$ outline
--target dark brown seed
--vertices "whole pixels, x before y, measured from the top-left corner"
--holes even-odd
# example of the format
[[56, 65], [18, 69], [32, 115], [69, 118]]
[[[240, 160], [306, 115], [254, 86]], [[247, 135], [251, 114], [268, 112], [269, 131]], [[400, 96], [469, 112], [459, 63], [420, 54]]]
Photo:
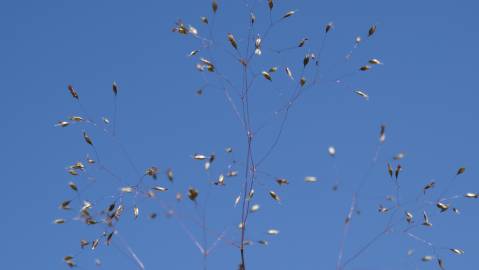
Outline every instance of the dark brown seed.
[[93, 146], [93, 143], [91, 139], [86, 132], [83, 132], [83, 136], [86, 143], [88, 143], [88, 144]]
[[372, 36], [376, 31], [377, 28], [376, 25], [372, 25], [369, 30], [368, 33], [368, 37]]
[[212, 9], [214, 13], [216, 13], [218, 9], [218, 4], [216, 0], [213, 0], [212, 5]]
[[118, 91], [118, 86], [116, 82], [113, 82], [112, 86], [112, 90], [115, 96], [117, 95]]
[[75, 89], [74, 89], [72, 85], [68, 85], [68, 89], [72, 96], [74, 98], [78, 100], [79, 98], [79, 96]]

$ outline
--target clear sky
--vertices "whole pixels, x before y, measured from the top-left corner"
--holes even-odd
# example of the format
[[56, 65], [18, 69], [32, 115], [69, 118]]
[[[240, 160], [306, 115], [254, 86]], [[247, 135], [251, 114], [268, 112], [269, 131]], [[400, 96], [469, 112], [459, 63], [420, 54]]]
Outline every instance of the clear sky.
[[[203, 267], [203, 258], [191, 238], [204, 245], [203, 232], [198, 225], [205, 216], [208, 230], [206, 241], [209, 248], [222, 231], [225, 235], [207, 259], [208, 269], [235, 269], [239, 261], [239, 251], [228, 242], [238, 240], [239, 208], [233, 208], [234, 199], [240, 190], [241, 177], [228, 179], [225, 187], [207, 186], [208, 182], [225, 172], [232, 159], [239, 160], [235, 168], [242, 171], [245, 157], [245, 136], [221, 90], [205, 86], [202, 97], [195, 94], [204, 83], [202, 75], [195, 70], [195, 59], [185, 55], [199, 47], [198, 40], [171, 32], [178, 18], [197, 27], [201, 35], [209, 33], [199, 20], [199, 16], [211, 16], [210, 1], [117, 1], [41, 1], [0, 1], [0, 120], [2, 204], [0, 263], [1, 269], [67, 269], [62, 257], [73, 254], [79, 269], [95, 269], [95, 258], [101, 259], [103, 269], [138, 269], [127, 248], [134, 250], [147, 269], [199, 269]], [[346, 261], [384, 229], [394, 212], [378, 214], [378, 205], [393, 206], [383, 198], [395, 194], [394, 183], [387, 175], [386, 164], [398, 152], [405, 152], [400, 177], [400, 200], [414, 213], [417, 225], [422, 222], [422, 210], [429, 211], [433, 228], [419, 226], [410, 232], [434, 244], [447, 269], [476, 269], [478, 255], [479, 201], [461, 198], [448, 202], [462, 211], [459, 216], [450, 211], [440, 214], [433, 203], [452, 178], [452, 184], [444, 197], [479, 191], [478, 122], [479, 111], [477, 82], [479, 6], [476, 1], [276, 1], [272, 16], [279, 19], [287, 10], [297, 10], [296, 14], [276, 26], [264, 44], [263, 54], [255, 67], [256, 72], [290, 62], [296, 80], [290, 83], [282, 69], [273, 75], [272, 84], [260, 77], [251, 94], [253, 126], [259, 127], [291, 92], [298, 80], [304, 54], [321, 47], [321, 77], [319, 86], [308, 88], [291, 110], [280, 141], [272, 154], [261, 166], [254, 200], [262, 209], [250, 216], [248, 240], [269, 240], [267, 248], [256, 243], [247, 249], [248, 269], [335, 269], [343, 223], [350, 204], [352, 192], [367, 172], [377, 147], [380, 124], [386, 124], [387, 138], [359, 196], [360, 215], [354, 216], [344, 253]], [[79, 239], [93, 240], [100, 235], [105, 226], [89, 226], [74, 220], [78, 211], [57, 209], [62, 200], [73, 199], [72, 207], [78, 209], [80, 200], [91, 200], [96, 208], [104, 208], [122, 185], [135, 183], [138, 176], [120, 146], [100, 128], [87, 124], [78, 124], [63, 128], [54, 127], [55, 123], [74, 115], [89, 117], [100, 125], [102, 115], [116, 123], [116, 136], [139, 171], [153, 165], [160, 168], [160, 180], [144, 179], [147, 185], [159, 184], [171, 189], [154, 200], [132, 197], [109, 248], [102, 242], [97, 250], [87, 249], [79, 253]], [[420, 257], [433, 254], [431, 249], [404, 233], [405, 224], [402, 208], [392, 219], [398, 221], [392, 232], [379, 238], [360, 256], [348, 265], [346, 269], [437, 269], [437, 262], [423, 263]], [[219, 1], [220, 7], [215, 22], [218, 64], [234, 84], [240, 85], [235, 53], [226, 41], [226, 32], [235, 33], [240, 49], [246, 47], [249, 12], [241, 1]], [[94, 165], [79, 176], [70, 176], [65, 168], [89, 155], [96, 158], [94, 151], [83, 141], [82, 131], [89, 132], [105, 166], [118, 173], [121, 184]], [[176, 205], [174, 197], [177, 191], [185, 192], [190, 185], [200, 189], [198, 207], [186, 199], [177, 206], [178, 217], [167, 218], [161, 205]], [[280, 127], [280, 118], [274, 118], [257, 137], [256, 154], [262, 157]], [[192, 160], [191, 155], [197, 152], [218, 154], [209, 175], [204, 172], [202, 162]], [[258, 33], [262, 33], [268, 18], [266, 1], [251, 0], [257, 11]], [[356, 69], [373, 57], [385, 63], [361, 74]], [[303, 48], [277, 54], [272, 50], [294, 46], [303, 36], [310, 39]], [[434, 179], [438, 189], [415, 201], [422, 187]], [[352, 48], [357, 34], [366, 40], [354, 51], [350, 62], [344, 57]], [[67, 91], [67, 84], [73, 84], [81, 97], [82, 109]], [[289, 179], [290, 185], [280, 187], [264, 172]], [[116, 118], [111, 84], [114, 80], [119, 86]], [[68, 187], [68, 181], [76, 181], [80, 190], [90, 188], [78, 197]], [[168, 183], [164, 173], [169, 166], [175, 170], [175, 184]], [[267, 196], [272, 188], [282, 197], [280, 205]], [[324, 25], [334, 21], [334, 28], [324, 40]], [[369, 96], [368, 102], [352, 92], [362, 88]], [[372, 23], [378, 26], [373, 38], [365, 38]], [[328, 156], [327, 148], [333, 144], [338, 152], [334, 159]], [[133, 221], [132, 204], [140, 207], [140, 217]], [[464, 248], [465, 255], [453, 255], [447, 248]], [[305, 183], [303, 179], [309, 175], [318, 176], [318, 183]], [[53, 225], [52, 220], [62, 217], [68, 220], [65, 225]], [[337, 178], [341, 182], [337, 193], [330, 190]], [[265, 234], [271, 227], [281, 232], [273, 237]], [[466, 167], [465, 174], [453, 178], [459, 167]], [[226, 154], [223, 148], [233, 146], [233, 155]], [[147, 217], [152, 211], [159, 214], [153, 221]], [[344, 76], [341, 85], [333, 81]]]

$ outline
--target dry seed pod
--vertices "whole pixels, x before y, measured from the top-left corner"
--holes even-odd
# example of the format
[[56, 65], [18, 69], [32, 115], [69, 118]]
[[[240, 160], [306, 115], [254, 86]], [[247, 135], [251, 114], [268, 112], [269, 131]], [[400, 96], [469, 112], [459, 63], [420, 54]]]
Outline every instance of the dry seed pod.
[[188, 30], [184, 24], [180, 21], [177, 21], [176, 24], [176, 28], [175, 26], [172, 30], [173, 32], [177, 32], [177, 33], [185, 35], [188, 34]]
[[87, 218], [85, 221], [86, 224], [89, 225], [94, 225], [98, 223], [98, 222], [91, 218]]
[[372, 25], [369, 30], [368, 33], [368, 37], [370, 37], [375, 33], [377, 29], [376, 25]]
[[260, 205], [259, 204], [255, 204], [251, 207], [250, 211], [253, 213], [259, 210], [260, 209]]
[[198, 160], [205, 160], [207, 159], [206, 155], [201, 154], [197, 153], [193, 155], [193, 159]]
[[238, 175], [238, 171], [229, 171], [227, 175], [229, 177], [234, 177]]
[[400, 160], [404, 158], [405, 156], [404, 152], [400, 152], [394, 156], [393, 159], [396, 160]]
[[268, 0], [268, 4], [270, 11], [273, 9], [274, 5], [273, 0]]
[[156, 193], [152, 190], [147, 191], [147, 194], [146, 194], [148, 198], [152, 198], [156, 196]]
[[358, 69], [361, 71], [367, 71], [371, 69], [372, 68], [368, 65], [363, 65], [365, 66], [362, 66]]
[[64, 259], [64, 261], [72, 260], [74, 258], [71, 256], [65, 256]]
[[173, 182], [174, 178], [174, 176], [173, 171], [170, 167], [166, 172], [168, 180], [171, 182]]
[[467, 198], [472, 198], [476, 199], [479, 198], [479, 194], [475, 193], [467, 193], [463, 196]]
[[199, 63], [196, 64], [196, 69], [200, 72], [204, 72], [205, 70], [206, 68], [207, 70], [207, 66]]
[[364, 98], [365, 100], [369, 100], [369, 96], [364, 92], [360, 90], [356, 90], [353, 92], [360, 96]]
[[434, 257], [430, 255], [425, 255], [427, 256], [424, 256], [420, 259], [424, 262], [428, 262], [434, 259]]
[[112, 90], [115, 96], [117, 95], [118, 91], [118, 86], [116, 82], [114, 81], [112, 84]]
[[264, 240], [258, 240], [257, 242], [262, 245], [266, 245], [264, 246], [268, 245], [268, 241]]
[[256, 40], [255, 38], [255, 53], [256, 55], [260, 55], [262, 54], [261, 49], [261, 42], [262, 42], [261, 38], [258, 33]]
[[336, 150], [334, 146], [329, 146], [328, 149], [328, 154], [332, 157], [334, 157], [336, 154]]
[[209, 157], [208, 161], [211, 163], [216, 159], [216, 155], [215, 154], [211, 154]]
[[274, 236], [279, 234], [279, 230], [275, 229], [269, 229], [267, 232], [268, 235], [270, 235]]
[[75, 191], [78, 191], [78, 189], [77, 185], [73, 182], [69, 182], [69, 184], [68, 184], [71, 189]]
[[157, 167], [153, 166], [148, 168], [147, 168], [145, 172], [145, 174], [152, 177], [152, 178], [156, 180], [157, 178], [157, 174], [159, 170]]
[[272, 67], [268, 70], [271, 74], [272, 73], [276, 72], [278, 68], [276, 67]]
[[287, 179], [283, 178], [280, 178], [276, 179], [276, 181], [281, 187], [281, 185], [285, 185], [289, 184], [289, 181]]
[[88, 244], [89, 246], [89, 242], [86, 240], [80, 240], [80, 246], [82, 249], [86, 247]]
[[201, 63], [205, 66], [206, 66], [207, 70], [211, 72], [213, 72], [215, 69], [214, 64], [210, 61], [209, 60], [204, 58], [201, 58], [199, 59]]
[[107, 210], [109, 212], [113, 211], [116, 205], [114, 204], [116, 203], [111, 203], [113, 204], [110, 204]]
[[378, 210], [378, 212], [382, 213], [386, 213], [389, 212], [389, 209], [381, 205], [379, 205]]
[[167, 188], [159, 186], [154, 186], [152, 189], [152, 190], [162, 192], [164, 192], [168, 190]]
[[253, 198], [255, 191], [254, 189], [251, 189], [248, 195], [248, 200], [251, 200]]
[[392, 179], [393, 174], [393, 170], [390, 164], [388, 163], [387, 162], [387, 167], [388, 173]]
[[357, 46], [361, 43], [362, 39], [360, 36], [357, 36], [355, 39], [355, 46]]
[[264, 71], [262, 71], [262, 74], [264, 78], [270, 81], [272, 81], [272, 77], [271, 76], [268, 72]]
[[310, 60], [311, 56], [310, 54], [306, 54], [304, 58], [303, 59], [303, 65], [305, 68], [308, 64]]
[[238, 47], [237, 42], [233, 35], [230, 32], [229, 34], [228, 32], [227, 37], [230, 43], [234, 48], [234, 49], [238, 50]]
[[213, 183], [216, 185], [224, 185], [224, 175], [222, 174], [220, 174], [217, 181]]
[[226, 149], [225, 147], [225, 152], [228, 153], [232, 153], [233, 150], [232, 147], [227, 147]]
[[240, 201], [241, 197], [239, 196], [238, 195], [235, 199], [234, 206], [236, 207]]
[[198, 30], [194, 27], [190, 25], [188, 27], [188, 32], [193, 35], [195, 36], [198, 35]]
[[429, 218], [425, 210], [423, 213], [423, 221], [422, 225], [429, 227], [433, 226], [432, 225], [429, 220]]
[[55, 123], [55, 127], [66, 127], [70, 125], [70, 123], [66, 121], [59, 121], [56, 125]]
[[65, 200], [67, 201], [63, 201], [60, 205], [59, 208], [64, 210], [68, 210], [71, 209], [70, 206], [71, 200]]
[[204, 16], [203, 16], [201, 17], [200, 18], [201, 22], [205, 24], [208, 24], [208, 18]]
[[306, 176], [304, 179], [305, 182], [309, 183], [313, 183], [318, 181], [317, 177], [313, 176]]
[[112, 232], [108, 234], [106, 238], [106, 243], [108, 246], [111, 242], [112, 238], [114, 234], [114, 232]]
[[251, 12], [250, 14], [250, 18], [251, 24], [254, 24], [256, 20], [256, 18], [255, 14]]
[[191, 51], [188, 55], [188, 57], [191, 57], [196, 55], [201, 51], [199, 50], [195, 50]]
[[91, 202], [87, 201], [83, 201], [83, 205], [80, 211], [85, 212], [83, 211], [87, 211], [87, 210], [92, 208], [92, 206], [93, 206]]
[[213, 0], [212, 3], [212, 7], [213, 13], [216, 13], [218, 9], [218, 4], [216, 0]]
[[332, 22], [328, 22], [330, 23], [326, 24], [325, 29], [325, 33], [328, 33], [331, 29], [332, 31], [333, 26], [333, 23]]
[[370, 64], [377, 65], [381, 64], [383, 63], [379, 60], [375, 58], [373, 58], [368, 61]]
[[269, 191], [269, 195], [275, 200], [279, 202], [280, 201], [280, 197], [273, 191]]
[[86, 143], [93, 146], [93, 143], [91, 139], [86, 132], [83, 132], [83, 136]]
[[211, 164], [208, 160], [207, 162], [206, 160], [205, 164], [204, 168], [205, 166], [205, 171], [209, 170], [211, 165]]
[[64, 257], [64, 261], [70, 268], [71, 266], [71, 268], [76, 266], [75, 262], [73, 261], [73, 257], [71, 256], [66, 256]]
[[83, 163], [82, 162], [78, 162], [73, 165], [69, 167], [72, 169], [79, 170], [84, 170], [85, 167]]
[[452, 248], [449, 250], [455, 254], [459, 255], [463, 255], [464, 254], [464, 250], [460, 249]]
[[126, 187], [122, 187], [120, 190], [121, 192], [126, 193], [130, 193], [134, 191], [134, 187], [128, 186], [124, 186]]
[[123, 205], [120, 204], [115, 211], [115, 215], [113, 215], [117, 218], [119, 218], [120, 217], [122, 213], [124, 208]]
[[199, 192], [195, 189], [191, 187], [188, 190], [188, 198], [191, 200], [196, 202], [196, 199], [199, 194]]
[[95, 162], [95, 161], [87, 156], [87, 162], [90, 164], [94, 164]]
[[402, 168], [400, 164], [398, 164], [395, 171], [395, 178], [397, 179], [399, 175], [399, 174], [402, 170]]
[[285, 67], [285, 70], [288, 76], [291, 80], [294, 80], [292, 73], [292, 72], [289, 67]]
[[435, 184], [435, 181], [432, 181], [428, 183], [423, 189], [423, 193], [425, 194], [428, 189], [430, 189], [434, 188]]
[[95, 250], [99, 244], [100, 240], [99, 239], [95, 239], [92, 243], [92, 250]]
[[385, 129], [386, 128], [385, 125], [381, 125], [380, 128], [380, 135], [379, 137], [380, 143], [384, 143], [386, 138]]
[[439, 202], [435, 205], [440, 209], [441, 213], [447, 211], [449, 208], [450, 207], [446, 204]]
[[414, 223], [413, 222], [413, 214], [409, 212], [407, 212], [405, 213], [406, 219], [406, 221], [410, 224]]
[[65, 222], [65, 220], [63, 219], [56, 219], [52, 222], [55, 224], [64, 224]]
[[77, 99], [78, 100], [79, 100], [79, 96], [75, 89], [74, 89], [72, 85], [68, 85], [68, 87], [67, 87], [69, 91], [73, 98]]
[[301, 77], [300, 82], [300, 86], [303, 87], [306, 83], [306, 78], [305, 77]]
[[456, 174], [457, 175], [463, 174], [465, 171], [465, 167], [460, 167], [462, 168], [459, 168]]
[[72, 116], [71, 115], [70, 120], [77, 122], [80, 122], [84, 120], [83, 117], [79, 116]]
[[304, 38], [302, 39], [301, 39], [298, 45], [298, 47], [303, 47], [304, 46], [306, 41], [308, 41], [308, 38]]
[[134, 217], [136, 220], [138, 218], [139, 214], [139, 208], [135, 206], [133, 209]]
[[445, 268], [444, 263], [442, 259], [438, 258], [437, 263], [438, 261], [438, 266], [439, 266], [441, 270], [445, 270]]
[[288, 12], [284, 14], [282, 18], [284, 19], [289, 17], [295, 14], [295, 11], [288, 11]]

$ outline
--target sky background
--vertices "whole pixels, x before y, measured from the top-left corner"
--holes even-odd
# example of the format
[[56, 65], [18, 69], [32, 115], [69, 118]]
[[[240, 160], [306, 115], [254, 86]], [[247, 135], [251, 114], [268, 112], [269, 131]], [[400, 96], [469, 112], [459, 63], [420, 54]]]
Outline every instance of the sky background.
[[[210, 245], [224, 230], [227, 238], [238, 239], [239, 208], [233, 208], [233, 202], [240, 189], [241, 179], [228, 179], [225, 187], [208, 187], [207, 183], [224, 171], [234, 157], [240, 161], [237, 167], [240, 171], [245, 154], [245, 139], [240, 125], [220, 90], [206, 87], [202, 97], [195, 94], [204, 83], [202, 75], [195, 70], [195, 60], [185, 56], [200, 45], [197, 40], [170, 32], [178, 19], [196, 26], [201, 34], [209, 32], [200, 23], [199, 16], [211, 16], [210, 1], [40, 1], [0, 1], [0, 123], [2, 197], [3, 214], [0, 223], [0, 264], [2, 269], [67, 269], [62, 256], [74, 254], [80, 269], [95, 269], [94, 258], [101, 258], [103, 269], [136, 269], [136, 265], [125, 252], [127, 244], [138, 254], [147, 269], [202, 269], [204, 260], [186, 232], [201, 240], [203, 231], [192, 221], [206, 214]], [[455, 199], [452, 205], [462, 210], [460, 215], [439, 212], [434, 206], [414, 202], [424, 185], [434, 178], [438, 187], [424, 200], [433, 202], [461, 165], [467, 171], [455, 179], [446, 197], [479, 191], [477, 77], [479, 22], [475, 12], [479, 7], [475, 1], [300, 1], [277, 1], [272, 17], [279, 18], [288, 10], [297, 10], [296, 14], [271, 31], [256, 71], [291, 62], [296, 81], [290, 83], [281, 69], [271, 83], [260, 78], [253, 88], [251, 100], [252, 114], [257, 128], [278, 107], [297, 82], [304, 53], [315, 51], [323, 39], [324, 25], [332, 20], [334, 28], [322, 46], [321, 67], [325, 73], [319, 86], [308, 89], [291, 111], [279, 144], [260, 170], [291, 180], [287, 187], [277, 187], [272, 176], [260, 175], [254, 199], [262, 208], [250, 217], [249, 240], [269, 240], [269, 246], [253, 245], [247, 249], [248, 269], [333, 269], [336, 263], [343, 221], [349, 207], [352, 192], [367, 172], [378, 143], [379, 125], [387, 125], [387, 139], [360, 195], [361, 215], [355, 217], [346, 245], [345, 258], [350, 257], [385, 227], [391, 214], [380, 215], [376, 209], [395, 190], [386, 170], [386, 162], [399, 151], [406, 153], [400, 178], [402, 196], [420, 224], [423, 208], [431, 213], [433, 228], [415, 227], [414, 233], [435, 244], [448, 269], [474, 269], [478, 252], [479, 206], [475, 200]], [[100, 121], [103, 115], [113, 120], [114, 101], [111, 89], [112, 80], [119, 84], [116, 136], [141, 171], [150, 166], [159, 166], [162, 175], [157, 183], [171, 189], [157, 200], [130, 200], [140, 206], [140, 217], [134, 222], [130, 205], [109, 248], [102, 243], [97, 250], [79, 252], [79, 239], [93, 239], [102, 233], [102, 227], [88, 227], [71, 219], [77, 211], [66, 212], [58, 209], [60, 201], [75, 198], [71, 206], [78, 207], [79, 202], [67, 184], [75, 180], [80, 189], [95, 181], [82, 195], [100, 208], [108, 205], [108, 195], [116, 193], [121, 185], [94, 166], [87, 169], [88, 176], [71, 177], [64, 168], [95, 153], [82, 140], [82, 131], [89, 131], [104, 165], [115, 171], [125, 183], [134, 183], [138, 175], [130, 165], [121, 146], [99, 128], [87, 124], [58, 128], [55, 123], [72, 115], [79, 115]], [[402, 209], [396, 217], [400, 222], [393, 232], [381, 238], [349, 265], [347, 269], [437, 269], [436, 262], [422, 263], [420, 257], [431, 254], [431, 249], [400, 232], [405, 226]], [[245, 46], [249, 13], [242, 1], [219, 1], [220, 8], [214, 25], [218, 43], [216, 62], [233, 82], [238, 84], [238, 65], [231, 56], [235, 52], [227, 45], [226, 32], [235, 33], [241, 50]], [[222, 241], [209, 256], [208, 269], [235, 269], [239, 261], [239, 251]], [[186, 200], [176, 206], [183, 219], [165, 217], [158, 201], [173, 205], [175, 191], [185, 192], [190, 185], [200, 189], [199, 207]], [[257, 137], [257, 155], [262, 156], [279, 128], [279, 118], [274, 119]], [[385, 63], [365, 73], [346, 76], [340, 86], [331, 82], [354, 71], [373, 56]], [[218, 155], [209, 176], [191, 156], [197, 152]], [[358, 34], [365, 37], [371, 24], [377, 24], [377, 33], [355, 50], [350, 61], [344, 60]], [[251, 1], [256, 6], [260, 34], [268, 20], [266, 1]], [[305, 48], [278, 55], [270, 49], [291, 47], [306, 35], [310, 39]], [[65, 87], [72, 83], [79, 93], [83, 109], [72, 99]], [[163, 172], [170, 167], [175, 171], [175, 184], [168, 184]], [[272, 189], [281, 195], [281, 204], [272, 201], [266, 193]], [[362, 88], [371, 98], [366, 101], [351, 91]], [[306, 175], [316, 175], [320, 180], [312, 185], [303, 182]], [[456, 256], [443, 248], [464, 248], [465, 255]], [[326, 152], [329, 145], [336, 146], [337, 154], [333, 160]], [[53, 225], [52, 221], [60, 216], [68, 219], [66, 225]], [[281, 231], [275, 238], [264, 234], [270, 227]], [[335, 193], [330, 188], [339, 176], [341, 188]], [[233, 158], [222, 150], [229, 145], [234, 149]], [[148, 212], [158, 212], [158, 219], [148, 220]], [[409, 249], [415, 249], [413, 256], [406, 256]]]

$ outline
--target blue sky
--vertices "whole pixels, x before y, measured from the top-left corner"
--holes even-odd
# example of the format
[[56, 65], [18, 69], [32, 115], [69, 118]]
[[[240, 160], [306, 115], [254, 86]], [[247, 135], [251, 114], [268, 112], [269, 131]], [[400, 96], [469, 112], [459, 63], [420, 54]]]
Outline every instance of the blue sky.
[[[104, 269], [135, 269], [135, 263], [124, 253], [126, 240], [142, 260], [146, 268], [200, 269], [204, 261], [182, 226], [196, 238], [202, 238], [202, 230], [191, 221], [203, 216], [203, 205], [207, 205], [207, 225], [213, 232], [207, 239], [210, 244], [216, 239], [215, 234], [226, 230], [226, 238], [238, 239], [239, 209], [232, 206], [240, 186], [240, 179], [231, 180], [223, 189], [205, 184], [225, 170], [232, 158], [222, 150], [231, 145], [240, 170], [245, 154], [245, 139], [239, 124], [220, 90], [206, 87], [202, 97], [194, 93], [204, 82], [187, 53], [199, 46], [196, 40], [170, 32], [178, 18], [196, 26], [201, 34], [208, 31], [200, 25], [199, 16], [211, 16], [210, 1], [36, 1], [21, 0], [0, 2], [0, 111], [2, 151], [0, 177], [4, 186], [0, 202], [4, 209], [0, 225], [2, 269], [65, 269], [63, 256], [78, 253], [80, 239], [93, 239], [103, 230], [70, 220], [64, 225], [52, 225], [52, 219], [76, 215], [58, 209], [59, 202], [75, 196], [66, 184], [75, 180], [81, 189], [91, 181], [84, 175], [73, 179], [64, 168], [94, 152], [82, 140], [82, 131], [89, 131], [104, 164], [117, 172], [124, 183], [134, 183], [136, 175], [120, 146], [98, 129], [85, 124], [56, 129], [53, 124], [75, 114], [98, 120], [103, 116], [113, 120], [114, 102], [110, 84], [116, 80], [120, 87], [118, 98], [117, 136], [139, 169], [158, 165], [162, 175], [157, 183], [171, 188], [160, 200], [174, 205], [174, 193], [195, 185], [200, 191], [199, 208], [186, 200], [177, 207], [185, 220], [165, 218], [157, 201], [140, 200], [140, 218], [134, 221], [129, 207], [111, 247], [100, 244], [98, 251], [87, 250], [74, 257], [80, 269], [95, 269], [94, 258], [102, 259]], [[335, 267], [343, 222], [351, 200], [351, 193], [365, 174], [375, 152], [380, 124], [387, 125], [387, 139], [361, 193], [359, 204], [362, 214], [355, 217], [345, 249], [347, 259], [383, 229], [391, 214], [379, 215], [376, 207], [395, 189], [386, 171], [386, 162], [399, 151], [406, 153], [400, 178], [402, 198], [413, 200], [425, 184], [434, 179], [438, 187], [426, 200], [433, 201], [461, 165], [466, 167], [466, 173], [456, 178], [447, 196], [479, 191], [477, 106], [478, 20], [475, 12], [479, 5], [473, 1], [455, 3], [448, 1], [277, 1], [272, 16], [278, 18], [289, 10], [297, 10], [296, 14], [272, 30], [261, 57], [267, 64], [257, 66], [257, 70], [287, 63], [299, 68], [305, 53], [315, 50], [322, 39], [324, 24], [333, 21], [335, 26], [323, 46], [321, 60], [325, 83], [352, 72], [373, 56], [385, 63], [363, 74], [345, 77], [343, 86], [328, 82], [307, 90], [290, 112], [281, 141], [261, 169], [274, 175], [289, 178], [291, 185], [279, 188], [271, 177], [261, 175], [255, 197], [262, 209], [250, 217], [250, 239], [266, 239], [271, 243], [266, 248], [256, 244], [247, 249], [248, 269], [311, 269]], [[462, 211], [458, 217], [450, 211], [440, 214], [434, 206], [428, 206], [434, 226], [429, 229], [419, 227], [413, 231], [439, 247], [457, 247], [467, 251], [461, 257], [444, 250], [439, 251], [448, 269], [473, 269], [478, 254], [476, 229], [479, 224], [477, 201], [458, 199], [451, 203]], [[422, 263], [420, 257], [431, 253], [430, 249], [395, 228], [394, 232], [383, 237], [349, 265], [349, 269], [437, 269], [436, 262]], [[241, 48], [245, 46], [248, 13], [241, 1], [219, 1], [220, 7], [216, 20], [217, 39], [223, 47], [216, 56], [225, 73], [237, 82], [237, 65], [228, 54], [233, 52], [226, 42], [226, 32], [234, 33]], [[271, 83], [259, 79], [251, 98], [252, 113], [258, 124], [269, 117], [290, 89], [285, 75], [278, 72]], [[83, 195], [101, 206], [120, 187], [110, 176], [93, 167], [88, 173], [97, 182]], [[239, 261], [238, 250], [222, 240], [208, 259], [209, 269], [234, 269]], [[257, 138], [257, 155], [262, 155], [280, 126], [276, 118]], [[209, 177], [191, 155], [197, 152], [218, 154]], [[371, 24], [377, 25], [377, 33], [357, 48], [349, 62], [344, 60], [357, 35], [365, 36]], [[303, 49], [278, 55], [267, 49], [288, 47], [306, 36], [312, 41]], [[256, 2], [259, 27], [263, 26], [267, 15], [266, 0]], [[73, 84], [81, 96], [82, 110], [65, 89], [68, 84]], [[267, 191], [273, 188], [281, 195], [282, 203], [278, 204], [268, 198]], [[163, 172], [171, 166], [175, 172], [175, 184], [168, 184]], [[364, 89], [370, 97], [367, 102], [353, 93], [354, 89]], [[309, 185], [302, 180], [307, 175], [317, 176], [321, 181]], [[280, 234], [274, 238], [264, 234], [268, 228], [279, 228]], [[339, 192], [332, 192], [330, 188], [338, 175], [341, 182]], [[327, 155], [328, 145], [336, 146], [337, 154], [334, 160]], [[149, 220], [147, 214], [154, 211], [159, 213], [157, 220]], [[422, 206], [414, 213], [419, 223]], [[405, 255], [410, 247], [416, 251], [412, 256]]]

